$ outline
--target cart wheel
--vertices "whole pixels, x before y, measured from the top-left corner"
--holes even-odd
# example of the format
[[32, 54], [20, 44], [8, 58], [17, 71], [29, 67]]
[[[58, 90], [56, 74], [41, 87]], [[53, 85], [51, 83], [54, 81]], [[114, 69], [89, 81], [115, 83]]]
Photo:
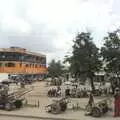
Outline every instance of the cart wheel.
[[85, 115], [91, 115], [92, 107], [93, 106], [87, 105], [85, 109]]
[[100, 117], [101, 116], [101, 112], [100, 108], [96, 107], [93, 107], [92, 110], [92, 116], [95, 117]]
[[52, 108], [51, 111], [51, 113], [55, 114], [59, 114], [61, 112], [60, 109], [56, 108]]
[[91, 107], [93, 106], [87, 105], [85, 109], [85, 111], [89, 111], [87, 112], [91, 111]]
[[6, 103], [5, 106], [5, 110], [9, 111], [12, 110], [12, 104], [10, 103]]
[[61, 107], [61, 111], [63, 111], [64, 112], [67, 108], [67, 104], [65, 103], [61, 103], [60, 105]]
[[59, 105], [58, 105], [51, 107], [51, 113], [56, 114], [57, 114], [61, 113], [61, 109]]
[[103, 107], [103, 114], [108, 112], [109, 110], [108, 106], [107, 105], [104, 109]]
[[46, 106], [45, 109], [46, 112], [51, 112], [51, 106]]
[[14, 104], [16, 107], [17, 108], [21, 108], [23, 104], [22, 105], [22, 100], [16, 100], [14, 103]]

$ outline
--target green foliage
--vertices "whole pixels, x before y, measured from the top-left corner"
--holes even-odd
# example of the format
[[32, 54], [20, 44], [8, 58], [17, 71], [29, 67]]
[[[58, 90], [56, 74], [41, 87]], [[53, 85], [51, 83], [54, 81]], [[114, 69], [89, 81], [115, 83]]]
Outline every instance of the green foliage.
[[81, 32], [83, 33], [78, 34], [74, 42], [73, 49], [73, 53], [72, 57], [65, 59], [68, 60], [71, 65], [71, 70], [74, 74], [78, 74], [78, 77], [80, 74], [84, 74], [89, 75], [89, 73], [93, 73], [100, 70], [101, 66], [101, 62], [99, 58], [100, 58], [99, 50], [93, 42], [91, 36], [90, 38], [90, 33], [85, 33]]
[[49, 76], [53, 77], [57, 77], [62, 75], [64, 72], [64, 66], [60, 63], [62, 62], [58, 61], [57, 62], [54, 60], [52, 60], [49, 65], [48, 70], [48, 72]]
[[109, 35], [106, 37], [105, 38], [105, 43], [103, 47], [101, 49], [101, 54], [103, 55], [103, 59], [106, 63], [106, 69], [105, 67], [106, 72], [111, 73], [113, 73], [117, 75], [120, 73], [120, 37], [118, 33], [116, 32], [112, 32], [107, 34]]
[[92, 84], [92, 88], [94, 89], [93, 82], [94, 73], [100, 70], [101, 66], [102, 66], [101, 64], [99, 50], [94, 43], [93, 44], [92, 38], [90, 33], [86, 33], [82, 32], [83, 33], [78, 33], [78, 34], [75, 39], [74, 42], [72, 55], [71, 57], [67, 57], [66, 60], [67, 61], [69, 62], [71, 66], [70, 65], [70, 69], [71, 73], [75, 75], [75, 77], [80, 77], [82, 76], [90, 78], [92, 83], [90, 84]]

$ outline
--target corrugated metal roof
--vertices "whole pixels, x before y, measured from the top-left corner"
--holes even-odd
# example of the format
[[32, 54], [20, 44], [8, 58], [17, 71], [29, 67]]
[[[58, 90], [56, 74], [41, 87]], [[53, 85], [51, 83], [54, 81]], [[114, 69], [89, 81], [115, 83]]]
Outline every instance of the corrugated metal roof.
[[16, 52], [29, 54], [33, 55], [38, 56], [46, 57], [46, 55], [40, 53], [28, 51], [26, 49], [18, 47], [12, 47], [8, 48], [0, 48], [0, 51], [3, 52]]

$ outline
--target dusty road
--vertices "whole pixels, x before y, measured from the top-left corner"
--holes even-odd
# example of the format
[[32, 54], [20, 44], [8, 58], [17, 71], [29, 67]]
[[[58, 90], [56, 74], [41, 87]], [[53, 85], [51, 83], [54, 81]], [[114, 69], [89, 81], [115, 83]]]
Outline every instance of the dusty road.
[[[37, 105], [33, 107], [29, 106], [25, 106], [22, 108], [18, 110], [10, 111], [9, 112], [0, 110], [0, 114], [0, 120], [31, 120], [38, 120], [38, 118], [29, 118], [21, 117], [23, 118], [17, 117], [16, 118], [15, 115], [28, 116], [38, 117], [51, 118], [51, 119], [48, 120], [53, 120], [52, 118], [56, 118], [57, 119], [62, 120], [62, 118], [66, 119], [79, 120], [96, 120], [96, 118], [91, 117], [89, 116], [85, 116], [83, 110], [76, 111], [70, 110], [68, 110], [64, 113], [56, 115], [49, 114], [45, 112], [45, 106], [52, 102], [52, 100], [55, 98], [48, 98], [46, 94], [47, 94], [47, 90], [50, 88], [45, 86], [46, 83], [44, 82], [37, 82], [32, 84], [33, 88], [33, 92], [32, 90], [31, 92], [26, 94], [25, 97], [28, 103], [28, 104], [33, 105]], [[84, 108], [88, 101], [88, 98], [80, 98], [78, 99], [71, 99], [72, 102], [70, 103], [68, 107], [70, 108], [73, 105], [71, 104], [79, 103], [80, 107]], [[111, 112], [109, 112], [109, 113], [102, 117], [97, 119], [99, 119], [102, 120], [120, 120], [120, 118], [114, 118], [112, 117], [113, 113]], [[15, 117], [10, 117], [9, 117], [5, 115], [10, 115]], [[96, 101], [102, 100], [100, 99], [96, 99]], [[39, 107], [37, 106], [38, 102], [39, 100]], [[27, 87], [31, 86], [32, 85], [28, 85]], [[3, 113], [4, 115], [5, 116], [1, 116]], [[39, 118], [39, 120], [43, 120], [41, 119]]]
[[[24, 118], [16, 117], [12, 117], [0, 116], [0, 120], [45, 120], [43, 119], [39, 119], [35, 118], [37, 119], [33, 118]], [[53, 119], [48, 119], [51, 120]]]
[[[0, 120], [38, 120], [38, 119], [33, 119], [31, 118], [32, 119], [28, 118], [24, 118], [14, 117], [10, 117], [0, 116]], [[39, 119], [39, 120], [41, 120], [43, 119]]]

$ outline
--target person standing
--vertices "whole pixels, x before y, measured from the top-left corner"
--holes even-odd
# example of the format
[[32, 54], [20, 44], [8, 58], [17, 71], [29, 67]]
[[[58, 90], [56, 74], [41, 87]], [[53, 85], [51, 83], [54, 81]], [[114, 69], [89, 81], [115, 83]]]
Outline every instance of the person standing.
[[92, 92], [90, 92], [89, 97], [88, 105], [90, 105], [92, 107], [94, 103], [94, 98]]
[[88, 103], [86, 107], [86, 111], [85, 115], [92, 115], [92, 108], [94, 105], [94, 98], [92, 92], [89, 93], [89, 98]]
[[114, 102], [114, 117], [116, 117], [120, 116], [120, 89], [118, 88], [115, 89]]
[[65, 95], [66, 97], [70, 97], [70, 88], [68, 86], [67, 89], [65, 91]]
[[57, 97], [60, 96], [61, 96], [61, 90], [60, 86], [58, 86], [56, 91], [57, 93]]

